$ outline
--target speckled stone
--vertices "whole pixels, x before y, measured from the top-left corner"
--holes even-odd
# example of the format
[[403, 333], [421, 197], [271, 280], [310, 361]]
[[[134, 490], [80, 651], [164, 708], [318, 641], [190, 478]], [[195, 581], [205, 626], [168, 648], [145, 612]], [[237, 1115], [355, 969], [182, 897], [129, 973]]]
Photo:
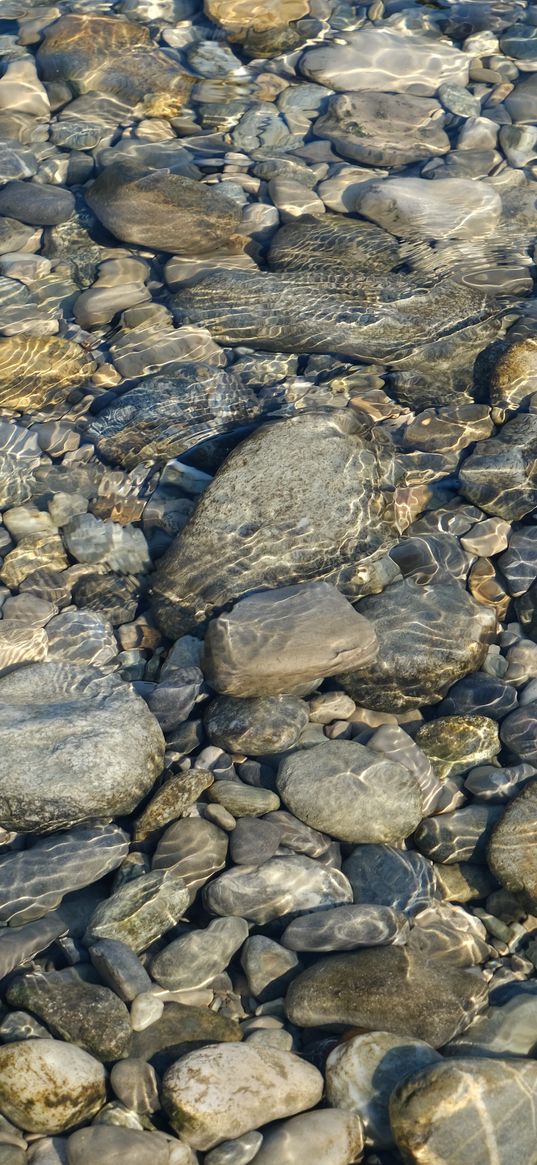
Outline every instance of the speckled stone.
[[455, 715], [441, 717], [419, 727], [414, 737], [416, 742], [429, 758], [438, 777], [442, 780], [466, 772], [473, 766], [494, 760], [501, 748], [497, 723], [487, 716], [473, 715]]
[[389, 1028], [393, 1033], [423, 1040], [435, 1047], [441, 1046], [469, 1025], [486, 1001], [487, 990], [485, 981], [473, 972], [426, 961], [422, 956], [403, 947], [386, 946], [320, 959], [294, 979], [286, 995], [286, 1011], [290, 1021], [302, 1027], [339, 1026], [376, 1030]]
[[101, 1064], [81, 1048], [56, 1040], [32, 1039], [8, 1044], [0, 1048], [0, 1109], [5, 1117], [27, 1132], [46, 1134], [58, 1133], [94, 1116], [105, 1101], [105, 1072]]
[[309, 1063], [290, 1053], [271, 1048], [229, 1044], [210, 1047], [189, 1054], [170, 1068], [163, 1081], [163, 1105], [176, 1131], [194, 1148], [208, 1150], [225, 1138], [237, 1137], [270, 1121], [291, 1116], [318, 1103], [323, 1092], [323, 1080], [320, 1072]]
[[481, 666], [496, 628], [496, 618], [492, 611], [478, 604], [460, 587], [445, 582], [422, 587], [411, 579], [403, 579], [379, 594], [361, 600], [357, 609], [373, 624], [379, 643], [379, 652], [375, 661], [358, 671], [339, 674], [336, 679], [358, 704], [381, 711], [395, 712], [425, 704], [437, 703], [453, 683]]
[[128, 1054], [131, 1037], [131, 1029], [127, 1009], [110, 988], [84, 981], [73, 968], [62, 971], [28, 974], [14, 980], [8, 989], [6, 997], [11, 1006], [27, 1008], [46, 1024], [54, 1035], [78, 1046], [103, 1062], [119, 1059]]

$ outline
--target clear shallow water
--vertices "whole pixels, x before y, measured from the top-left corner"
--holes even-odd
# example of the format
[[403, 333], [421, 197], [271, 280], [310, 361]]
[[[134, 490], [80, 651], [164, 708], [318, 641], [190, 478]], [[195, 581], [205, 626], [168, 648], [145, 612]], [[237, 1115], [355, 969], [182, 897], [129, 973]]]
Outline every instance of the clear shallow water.
[[295, 0], [205, 0], [90, 0], [47, 7], [5, 0], [0, 15], [0, 730], [4, 762], [0, 786], [0, 1151], [8, 1165], [88, 1165], [128, 1153], [138, 1165], [294, 1165], [314, 1152], [321, 1165], [511, 1163], [534, 1160], [536, 819], [537, 373], [534, 284], [537, 135], [537, 9], [530, 3], [352, 4]]

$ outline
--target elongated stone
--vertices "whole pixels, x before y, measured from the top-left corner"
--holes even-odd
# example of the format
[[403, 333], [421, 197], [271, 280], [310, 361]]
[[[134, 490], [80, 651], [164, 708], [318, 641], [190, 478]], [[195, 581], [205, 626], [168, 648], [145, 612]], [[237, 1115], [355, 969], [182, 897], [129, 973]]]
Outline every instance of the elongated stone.
[[346, 877], [337, 869], [323, 865], [305, 856], [276, 857], [257, 867], [239, 867], [226, 871], [211, 882], [204, 892], [205, 905], [211, 913], [225, 916], [234, 915], [262, 924], [294, 912], [317, 909], [352, 901], [352, 891]]

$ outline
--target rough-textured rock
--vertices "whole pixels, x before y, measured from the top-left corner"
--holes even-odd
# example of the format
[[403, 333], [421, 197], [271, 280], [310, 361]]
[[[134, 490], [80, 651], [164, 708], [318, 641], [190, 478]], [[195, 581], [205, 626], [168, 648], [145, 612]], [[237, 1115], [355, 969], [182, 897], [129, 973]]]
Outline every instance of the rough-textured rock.
[[260, 866], [232, 868], [215, 878], [204, 891], [205, 905], [211, 913], [225, 916], [234, 915], [262, 924], [290, 913], [318, 909], [352, 901], [352, 891], [347, 879], [338, 869], [322, 865], [308, 857], [299, 855], [290, 857], [276, 857]]
[[317, 1069], [293, 1054], [273, 1048], [228, 1044], [203, 1049], [189, 1054], [179, 1061], [167, 1072], [163, 1082], [163, 1103], [170, 1119], [177, 1132], [194, 1148], [208, 1150], [225, 1138], [237, 1137], [270, 1121], [294, 1115], [317, 1104], [323, 1092], [323, 1079]]
[[330, 1053], [326, 1065], [327, 1100], [336, 1108], [356, 1113], [362, 1119], [367, 1139], [377, 1148], [389, 1148], [394, 1145], [389, 1116], [389, 1100], [394, 1088], [410, 1075], [442, 1060], [440, 1056], [428, 1043], [382, 1031], [376, 1031], [345, 1040]]
[[362, 666], [375, 657], [377, 646], [375, 632], [336, 588], [325, 581], [264, 591], [242, 598], [229, 613], [223, 613], [208, 624], [201, 666], [208, 681], [218, 692], [236, 696], [265, 696], [285, 692], [302, 694], [322, 678], [333, 674], [344, 666], [351, 668]]
[[524, 1062], [465, 1059], [434, 1065], [411, 1077], [394, 1092], [390, 1102], [390, 1117], [396, 1144], [412, 1165], [455, 1165], [463, 1159], [470, 1159], [477, 1165], [489, 1165], [493, 1160], [506, 1165], [515, 1160], [531, 1160], [535, 1153], [533, 1130], [534, 1115], [537, 1098], [537, 1065], [533, 1062]]
[[[160, 625], [174, 639], [229, 602], [258, 587], [278, 587], [357, 570], [364, 586], [374, 567], [374, 559], [397, 535], [383, 518], [386, 502], [381, 489], [381, 460], [376, 449], [353, 432], [354, 425], [347, 413], [337, 418], [313, 413], [261, 428], [231, 454], [201, 498], [189, 523], [160, 562], [153, 587], [153, 606]], [[310, 470], [312, 461], [317, 467], [314, 475]]]
[[241, 250], [243, 241], [236, 233], [241, 214], [236, 204], [218, 191], [170, 170], [155, 170], [148, 172], [135, 161], [122, 161], [105, 169], [86, 194], [88, 204], [106, 228], [118, 238], [127, 243], [137, 243], [174, 254], [199, 256], [229, 249]]
[[102, 1065], [82, 1049], [51, 1039], [32, 1039], [5, 1045], [0, 1048], [0, 1112], [25, 1132], [53, 1134], [72, 1127], [94, 1116], [105, 1101], [105, 1073]]
[[131, 1038], [131, 1030], [128, 1013], [125, 1005], [109, 988], [85, 981], [72, 968], [64, 971], [28, 974], [14, 980], [8, 989], [6, 998], [12, 1006], [29, 1010], [45, 1023], [54, 1035], [82, 1048], [103, 1062], [119, 1059], [127, 1054]]
[[125, 883], [98, 907], [92, 916], [85, 937], [87, 945], [102, 938], [117, 939], [124, 942], [137, 953], [143, 951], [155, 940], [178, 922], [190, 901], [190, 895], [184, 880], [174, 871], [156, 871]]
[[40, 832], [57, 829], [98, 817], [110, 817], [130, 812], [149, 790], [162, 767], [164, 742], [160, 728], [143, 700], [118, 678], [93, 668], [73, 666], [62, 662], [32, 665], [0, 680], [0, 740], [6, 769], [0, 794], [0, 823], [4, 828]]
[[358, 671], [339, 674], [337, 680], [358, 704], [383, 711], [394, 712], [420, 705], [437, 703], [453, 683], [481, 666], [496, 628], [494, 611], [476, 603], [460, 586], [444, 583], [422, 586], [408, 578], [389, 587], [383, 593], [362, 599], [357, 609], [373, 624], [379, 643], [379, 654], [374, 662]]
[[286, 1010], [290, 1021], [304, 1027], [332, 1026], [357, 1027], [367, 1030], [385, 1030], [423, 1040], [435, 1047], [441, 1046], [468, 1026], [486, 1001], [487, 991], [485, 980], [471, 972], [424, 961], [421, 955], [407, 951], [404, 947], [386, 946], [347, 954], [324, 957], [294, 979], [287, 993]]
[[422, 817], [422, 799], [417, 779], [408, 769], [357, 743], [348, 741], [328, 741], [311, 750], [294, 752], [281, 763], [277, 779], [277, 788], [285, 804], [301, 821], [342, 841], [358, 843], [392, 843], [406, 837], [415, 829]]

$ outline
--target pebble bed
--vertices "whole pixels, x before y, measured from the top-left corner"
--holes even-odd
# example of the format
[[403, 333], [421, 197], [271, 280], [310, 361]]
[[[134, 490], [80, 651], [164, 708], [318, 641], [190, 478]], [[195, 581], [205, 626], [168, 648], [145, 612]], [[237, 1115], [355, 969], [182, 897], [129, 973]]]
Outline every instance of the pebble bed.
[[129, 0], [0, 0], [0, 1165], [537, 1165], [537, 300], [533, 297], [537, 232], [537, 4], [524, 0]]

